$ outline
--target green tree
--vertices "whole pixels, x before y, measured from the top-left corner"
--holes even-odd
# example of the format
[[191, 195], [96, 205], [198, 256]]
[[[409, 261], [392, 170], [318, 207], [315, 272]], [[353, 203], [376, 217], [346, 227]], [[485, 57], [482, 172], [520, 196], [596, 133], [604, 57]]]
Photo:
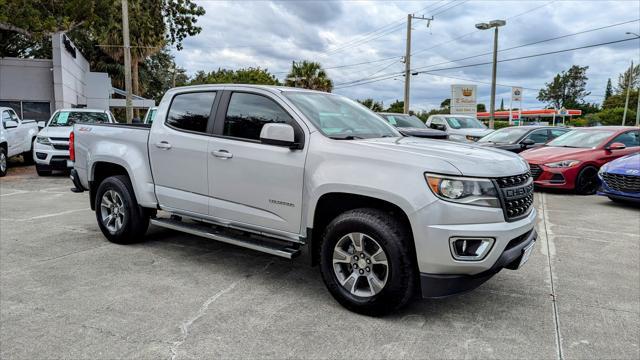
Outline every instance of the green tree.
[[357, 100], [359, 103], [365, 106], [375, 112], [382, 112], [384, 108], [383, 109], [383, 104], [384, 103], [375, 101], [371, 98], [361, 100]]
[[[603, 102], [603, 109], [624, 108], [626, 99], [626, 90], [624, 93], [612, 95]], [[632, 89], [630, 93], [629, 102], [629, 108], [634, 108], [637, 103], [638, 95], [638, 90]]]
[[452, 99], [448, 98], [442, 101], [440, 105], [440, 109], [447, 109], [447, 111], [450, 107], [450, 104], [451, 100]]
[[147, 58], [141, 67], [140, 77], [141, 83], [145, 84], [143, 96], [149, 98], [153, 99], [158, 103], [166, 91], [175, 86], [182, 86], [187, 84], [188, 78], [185, 69], [176, 66], [174, 59], [169, 50], [165, 48], [162, 51]]
[[399, 113], [404, 113], [404, 101], [396, 100], [395, 102], [391, 103], [389, 107], [383, 111], [386, 111], [384, 112]]
[[586, 83], [588, 79], [586, 73], [588, 66], [582, 67], [574, 64], [569, 70], [563, 71], [555, 76], [552, 82], [545, 84], [545, 88], [541, 89], [537, 97], [539, 101], [544, 102], [556, 108], [575, 108], [584, 103], [584, 97], [588, 96], [590, 92], [586, 91]]
[[305, 60], [301, 62], [293, 62], [289, 73], [285, 82], [285, 86], [290, 86], [322, 91], [331, 92], [333, 88], [333, 83], [320, 63]]
[[249, 67], [236, 70], [223, 69], [219, 68], [218, 70], [207, 73], [203, 71], [198, 71], [192, 79], [188, 83], [189, 85], [206, 84], [232, 83], [249, 84], [279, 85], [277, 78], [266, 69]]
[[498, 111], [502, 111], [506, 110], [504, 108], [504, 100], [502, 97], [501, 100], [500, 106], [498, 110]]
[[605, 91], [604, 100], [605, 101], [610, 97], [613, 95], [613, 90], [612, 85], [611, 78], [608, 78]]
[[485, 112], [487, 111], [486, 108], [485, 104], [481, 103], [478, 103], [477, 106], [477, 112]]
[[630, 81], [631, 83], [631, 88], [637, 88], [640, 83], [640, 63], [632, 67], [634, 68], [628, 67], [623, 73], [619, 74], [618, 79], [618, 83], [616, 89], [617, 94], [626, 93]]

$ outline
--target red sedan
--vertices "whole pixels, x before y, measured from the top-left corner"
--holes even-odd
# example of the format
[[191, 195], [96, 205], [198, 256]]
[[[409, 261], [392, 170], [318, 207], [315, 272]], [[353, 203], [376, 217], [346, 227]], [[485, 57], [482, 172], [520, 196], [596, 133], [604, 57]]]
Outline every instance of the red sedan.
[[551, 141], [544, 146], [522, 152], [521, 156], [529, 163], [535, 186], [540, 187], [573, 190], [580, 194], [591, 194], [595, 193], [599, 185], [597, 174], [600, 167], [611, 160], [636, 152], [640, 151], [640, 130], [636, 127], [609, 126], [605, 127], [581, 128], [575, 129]]

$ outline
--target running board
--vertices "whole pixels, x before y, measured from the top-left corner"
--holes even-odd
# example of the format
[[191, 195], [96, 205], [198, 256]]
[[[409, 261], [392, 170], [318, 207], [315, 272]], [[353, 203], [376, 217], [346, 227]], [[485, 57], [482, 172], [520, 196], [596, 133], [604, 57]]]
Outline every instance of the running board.
[[293, 259], [300, 254], [300, 250], [285, 241], [253, 235], [247, 233], [235, 234], [230, 231], [219, 230], [213, 226], [208, 226], [185, 222], [178, 220], [166, 218], [151, 218], [150, 223], [154, 225], [198, 236], [207, 238], [225, 243], [254, 250], [289, 259]]

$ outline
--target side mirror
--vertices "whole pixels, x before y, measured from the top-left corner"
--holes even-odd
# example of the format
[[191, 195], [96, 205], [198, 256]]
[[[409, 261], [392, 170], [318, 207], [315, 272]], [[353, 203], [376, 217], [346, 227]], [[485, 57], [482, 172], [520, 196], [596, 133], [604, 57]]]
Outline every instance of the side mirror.
[[618, 150], [625, 149], [626, 147], [626, 145], [622, 143], [618, 142], [616, 142], [611, 144], [605, 149], [608, 150]]
[[524, 148], [535, 145], [535, 141], [531, 139], [526, 139], [521, 142], [521, 146]]
[[10, 121], [6, 121], [4, 124], [5, 129], [17, 128], [19, 124], [15, 121], [9, 120]]
[[37, 126], [41, 129], [45, 127], [46, 126], [46, 122], [44, 121], [38, 121], [37, 124]]
[[295, 135], [294, 130], [292, 126], [288, 124], [278, 123], [268, 123], [263, 126], [261, 131], [260, 136], [261, 143], [271, 145], [280, 146], [284, 146], [292, 148], [296, 148], [299, 146], [295, 142]]

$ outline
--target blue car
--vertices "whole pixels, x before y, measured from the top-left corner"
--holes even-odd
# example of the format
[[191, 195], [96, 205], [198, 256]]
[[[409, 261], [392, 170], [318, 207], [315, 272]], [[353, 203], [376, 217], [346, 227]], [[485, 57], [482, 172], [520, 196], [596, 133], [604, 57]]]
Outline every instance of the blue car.
[[640, 152], [625, 156], [610, 162], [602, 166], [598, 174], [601, 182], [601, 186], [598, 192], [598, 195], [608, 196], [612, 201], [633, 202], [640, 204]]

